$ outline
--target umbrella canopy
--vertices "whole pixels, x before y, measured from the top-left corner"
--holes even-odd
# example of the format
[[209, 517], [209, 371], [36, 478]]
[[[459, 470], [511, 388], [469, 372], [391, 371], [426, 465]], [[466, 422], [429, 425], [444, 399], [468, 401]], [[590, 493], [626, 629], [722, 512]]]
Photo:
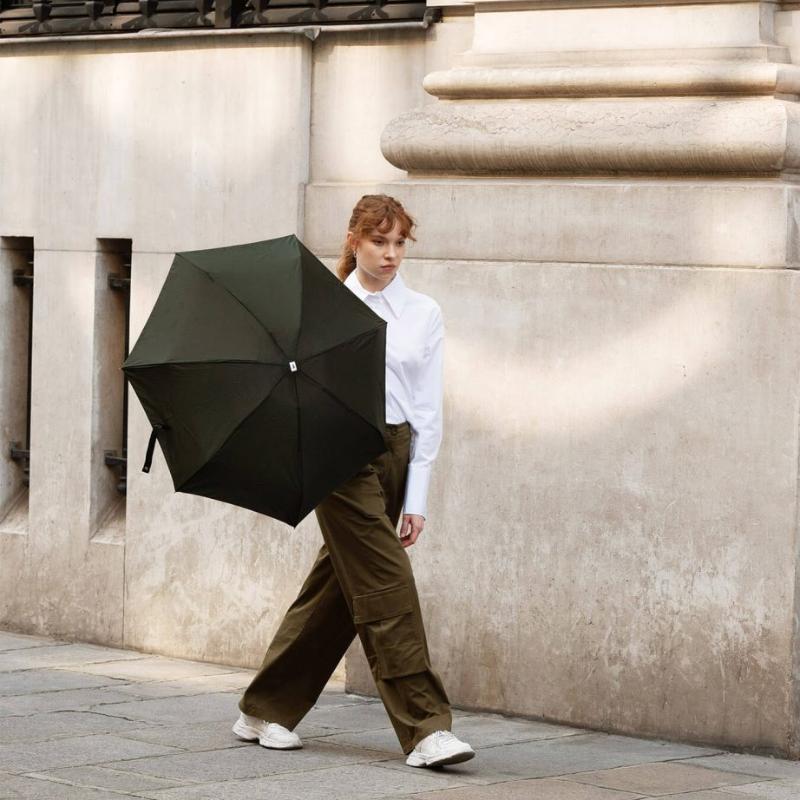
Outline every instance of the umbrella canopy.
[[296, 526], [323, 498], [385, 449], [385, 369], [386, 323], [343, 284], [293, 235], [248, 244], [176, 253], [167, 277], [146, 324], [122, 368], [140, 400], [153, 430], [144, 471], [148, 471], [156, 437], [163, 451], [176, 490], [239, 505]]

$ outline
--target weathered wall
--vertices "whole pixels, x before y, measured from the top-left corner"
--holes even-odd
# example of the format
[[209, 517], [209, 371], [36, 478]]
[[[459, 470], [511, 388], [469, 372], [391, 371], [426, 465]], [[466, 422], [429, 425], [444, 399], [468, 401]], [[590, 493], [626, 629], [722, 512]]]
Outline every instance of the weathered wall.
[[[116, 401], [101, 387], [109, 352], [96, 332], [115, 329], [100, 289], [107, 266], [98, 237], [132, 240], [131, 342], [142, 328], [176, 250], [250, 241], [295, 232], [332, 268], [351, 208], [362, 193], [385, 191], [401, 199], [420, 224], [403, 269], [409, 285], [438, 298], [446, 321], [445, 436], [431, 487], [429, 520], [412, 556], [434, 659], [454, 703], [603, 728], [800, 755], [797, 743], [796, 527], [800, 358], [797, 233], [794, 13], [770, 3], [531, 3], [526, 10], [483, 3], [474, 20], [466, 6], [425, 32], [327, 33], [314, 40], [286, 35], [78, 44], [31, 43], [0, 47], [0, 80], [14, 88], [14, 104], [0, 119], [0, 237], [34, 237], [35, 278], [31, 488], [27, 510], [0, 521], [0, 626], [254, 667], [322, 543], [313, 514], [295, 530], [243, 510], [174, 492], [161, 455], [148, 475], [140, 473], [149, 427], [133, 395], [129, 418], [129, 478], [123, 525], [105, 529], [96, 510], [108, 478], [97, 451]], [[11, 344], [20, 312], [6, 313], [10, 290], [0, 288], [0, 432], [19, 439], [19, 351]], [[374, 688], [356, 642], [346, 658], [348, 687], [369, 693]], [[0, 468], [0, 502], [16, 498], [17, 466]], [[12, 240], [0, 239], [0, 267], [10, 272]], [[531, 136], [528, 121], [564, 136]]]
[[[109, 300], [102, 292], [108, 270], [99, 237], [132, 240], [131, 342], [135, 340], [158, 293], [174, 251], [262, 239], [294, 232], [303, 237], [305, 188], [312, 166], [323, 179], [336, 179], [345, 157], [365, 170], [381, 159], [384, 177], [399, 173], [383, 160], [372, 131], [399, 108], [413, 107], [424, 94], [419, 84], [427, 58], [436, 58], [436, 46], [426, 52], [423, 31], [323, 34], [315, 44], [302, 35], [280, 35], [168, 41], [29, 42], [0, 48], [0, 80], [15, 91], [0, 124], [0, 237], [34, 237], [35, 279], [31, 486], [29, 508], [7, 513], [22, 492], [19, 467], [4, 455], [0, 483], [4, 504], [0, 532], [0, 624], [6, 627], [237, 664], [257, 665], [285, 607], [291, 602], [322, 541], [312, 514], [296, 531], [252, 513], [174, 492], [163, 460], [147, 476], [140, 472], [148, 431], [140, 406], [131, 392], [128, 485], [121, 537], [118, 518], [104, 526], [92, 504], [110, 478], [101, 453], [118, 445], [99, 436], [121, 409], [97, 384], [97, 375], [108, 375], [113, 352], [95, 334], [109, 328]], [[24, 439], [24, 310], [11, 285], [14, 240], [3, 238], [2, 361], [0, 424], [5, 440]], [[383, 112], [368, 104], [361, 78], [369, 63], [369, 93], [377, 91]], [[396, 69], [398, 52], [413, 67], [411, 77]], [[353, 203], [362, 194], [360, 186], [349, 187]], [[374, 127], [359, 133], [365, 119]], [[312, 148], [311, 127], [319, 137]]]

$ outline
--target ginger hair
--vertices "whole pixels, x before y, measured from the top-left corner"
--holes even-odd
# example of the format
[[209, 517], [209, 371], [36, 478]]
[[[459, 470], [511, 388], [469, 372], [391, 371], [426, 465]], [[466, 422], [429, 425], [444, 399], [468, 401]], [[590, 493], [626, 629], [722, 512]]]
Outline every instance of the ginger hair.
[[[365, 238], [374, 232], [387, 233], [399, 222], [402, 237], [417, 241], [411, 232], [416, 225], [415, 221], [405, 210], [399, 201], [385, 194], [363, 195], [353, 209], [347, 230], [358, 240]], [[356, 257], [346, 238], [336, 268], [336, 273], [340, 280], [344, 281], [356, 267]]]

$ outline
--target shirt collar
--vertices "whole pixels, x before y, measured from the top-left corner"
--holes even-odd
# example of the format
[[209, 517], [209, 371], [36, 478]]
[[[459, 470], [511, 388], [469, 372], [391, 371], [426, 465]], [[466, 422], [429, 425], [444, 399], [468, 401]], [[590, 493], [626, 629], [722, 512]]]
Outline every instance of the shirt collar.
[[357, 272], [354, 268], [343, 283], [363, 301], [368, 296], [383, 297], [389, 306], [395, 317], [399, 319], [402, 313], [408, 294], [408, 290], [398, 270], [392, 280], [381, 292], [371, 292], [364, 288], [357, 276]]

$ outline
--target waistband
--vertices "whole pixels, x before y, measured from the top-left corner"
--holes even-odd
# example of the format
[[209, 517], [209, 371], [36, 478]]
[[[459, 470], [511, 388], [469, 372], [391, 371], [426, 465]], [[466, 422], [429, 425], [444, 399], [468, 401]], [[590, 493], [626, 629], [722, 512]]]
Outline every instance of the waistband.
[[400, 423], [385, 423], [386, 430], [389, 435], [396, 435], [407, 430], [410, 430], [410, 423], [407, 421]]

